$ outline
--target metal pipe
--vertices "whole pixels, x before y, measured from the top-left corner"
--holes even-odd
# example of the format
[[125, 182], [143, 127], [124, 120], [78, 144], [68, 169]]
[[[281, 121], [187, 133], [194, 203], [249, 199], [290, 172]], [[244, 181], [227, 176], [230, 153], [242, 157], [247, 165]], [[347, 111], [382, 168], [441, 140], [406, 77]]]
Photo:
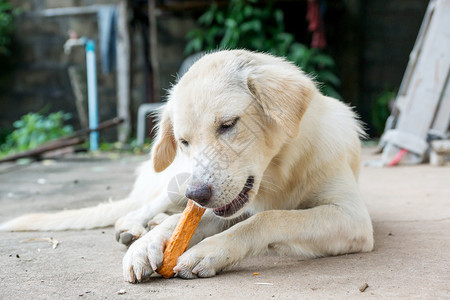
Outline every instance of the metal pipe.
[[[93, 129], [97, 128], [98, 124], [98, 104], [97, 83], [96, 66], [95, 45], [95, 41], [87, 39], [86, 42], [86, 53], [87, 75], [88, 100], [89, 114], [89, 128]], [[98, 131], [94, 131], [90, 133], [90, 150], [94, 151], [98, 150]]]

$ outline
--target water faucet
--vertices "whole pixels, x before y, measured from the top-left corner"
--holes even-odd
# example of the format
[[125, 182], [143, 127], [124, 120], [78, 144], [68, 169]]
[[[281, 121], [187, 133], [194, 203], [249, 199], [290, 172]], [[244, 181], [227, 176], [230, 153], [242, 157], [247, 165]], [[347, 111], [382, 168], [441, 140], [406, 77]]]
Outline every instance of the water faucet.
[[68, 55], [71, 53], [71, 49], [76, 46], [83, 46], [86, 44], [87, 40], [85, 37], [78, 38], [78, 36], [76, 32], [72, 30], [70, 30], [69, 33], [69, 39], [65, 42], [63, 47], [64, 49], [65, 54]]

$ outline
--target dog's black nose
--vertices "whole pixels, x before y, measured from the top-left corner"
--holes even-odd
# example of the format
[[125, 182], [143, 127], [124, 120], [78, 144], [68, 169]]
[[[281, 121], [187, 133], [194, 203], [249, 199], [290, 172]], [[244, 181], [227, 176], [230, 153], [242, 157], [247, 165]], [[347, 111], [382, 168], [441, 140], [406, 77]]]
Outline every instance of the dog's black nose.
[[185, 194], [187, 198], [191, 199], [201, 205], [206, 205], [209, 200], [211, 199], [212, 193], [210, 186], [206, 185], [191, 185], [193, 186], [188, 185], [186, 189], [186, 194]]

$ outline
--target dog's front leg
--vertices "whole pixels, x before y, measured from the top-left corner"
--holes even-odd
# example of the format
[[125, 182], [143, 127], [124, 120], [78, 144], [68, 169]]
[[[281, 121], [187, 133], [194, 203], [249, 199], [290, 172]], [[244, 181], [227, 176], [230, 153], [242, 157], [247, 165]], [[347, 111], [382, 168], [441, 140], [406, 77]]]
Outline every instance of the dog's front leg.
[[237, 224], [225, 231], [210, 237], [204, 240], [186, 252], [178, 259], [178, 263], [174, 270], [178, 271], [178, 276], [183, 278], [210, 277], [229, 266], [234, 264], [247, 257], [253, 256], [273, 250], [278, 253], [301, 258], [308, 258], [364, 251], [370, 251], [373, 246], [372, 226], [368, 215], [364, 207], [362, 214], [360, 208], [357, 214], [352, 213], [352, 208], [347, 209], [338, 205], [330, 204], [305, 210], [277, 211], [267, 211], [257, 214], [243, 222]]
[[[177, 224], [181, 214], [177, 214], [168, 217], [160, 224], [158, 225], [132, 244], [129, 248], [123, 259], [123, 273], [125, 281], [132, 282], [139, 282], [153, 274], [162, 263], [163, 257], [163, 253], [165, 246]], [[190, 242], [189, 247], [198, 243], [206, 237], [213, 235], [231, 226], [233, 223], [227, 221], [221, 220], [213, 214], [213, 212], [208, 210], [202, 218]]]

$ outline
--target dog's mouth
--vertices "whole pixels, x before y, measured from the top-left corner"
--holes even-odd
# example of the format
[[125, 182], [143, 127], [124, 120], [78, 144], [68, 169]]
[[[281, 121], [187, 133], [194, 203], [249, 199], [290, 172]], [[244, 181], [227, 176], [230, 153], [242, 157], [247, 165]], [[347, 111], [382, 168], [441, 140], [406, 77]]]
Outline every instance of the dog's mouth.
[[252, 189], [254, 182], [254, 178], [253, 176], [249, 176], [243, 188], [239, 194], [234, 198], [232, 202], [222, 207], [212, 209], [217, 216], [223, 217], [227, 217], [231, 216], [241, 209], [248, 201], [248, 192]]

